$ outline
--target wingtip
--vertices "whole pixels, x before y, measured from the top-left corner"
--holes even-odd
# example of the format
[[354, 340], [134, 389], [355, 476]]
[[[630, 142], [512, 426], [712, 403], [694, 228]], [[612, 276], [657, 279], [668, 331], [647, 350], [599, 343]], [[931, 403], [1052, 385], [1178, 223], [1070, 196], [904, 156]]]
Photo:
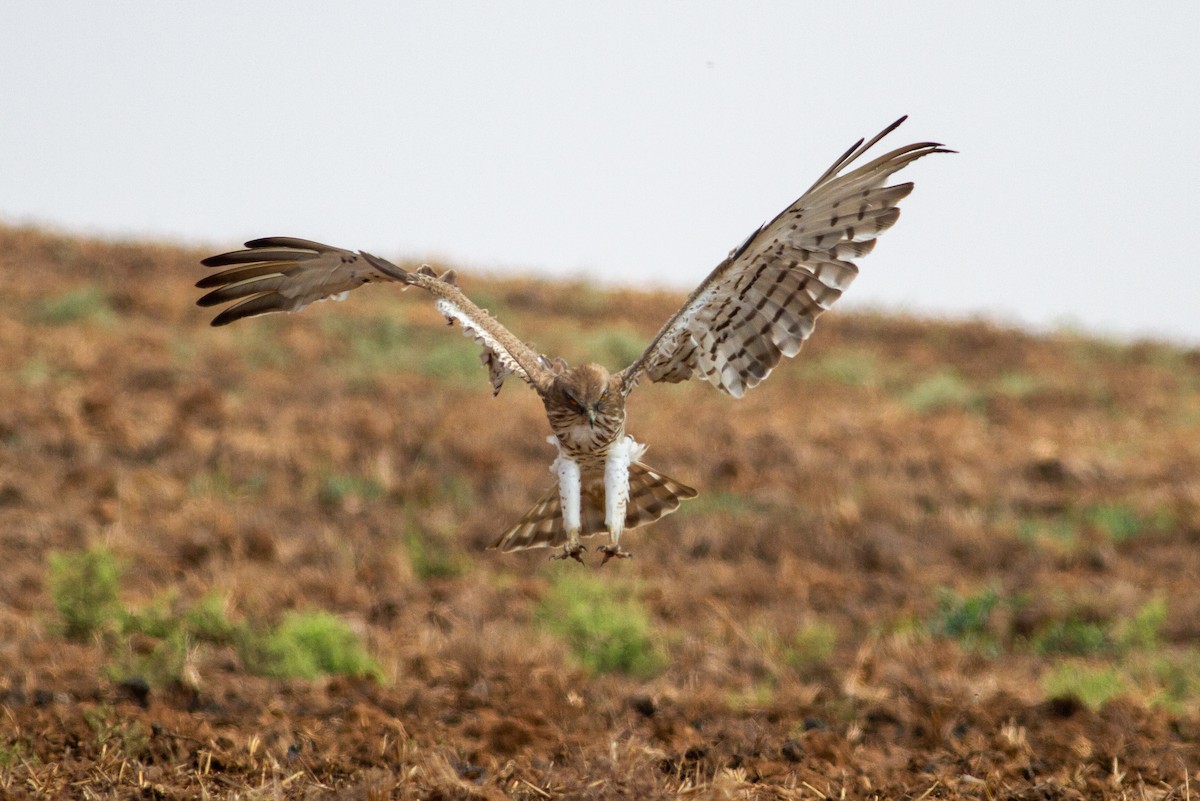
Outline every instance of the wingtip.
[[376, 256], [366, 251], [359, 250], [359, 255], [372, 266], [394, 279], [407, 283], [409, 274], [406, 270], [386, 260]]
[[907, 120], [909, 115], [904, 114], [884, 129], [874, 140], [877, 141], [888, 135], [902, 125]]
[[245, 242], [244, 246], [249, 249], [273, 247], [295, 248], [301, 250], [312, 250], [320, 252], [326, 250], [336, 250], [333, 246], [311, 240], [286, 236], [270, 236], [258, 238]]
[[254, 249], [273, 246], [284, 237], [272, 236], [261, 237], [246, 241], [242, 245], [247, 249]]

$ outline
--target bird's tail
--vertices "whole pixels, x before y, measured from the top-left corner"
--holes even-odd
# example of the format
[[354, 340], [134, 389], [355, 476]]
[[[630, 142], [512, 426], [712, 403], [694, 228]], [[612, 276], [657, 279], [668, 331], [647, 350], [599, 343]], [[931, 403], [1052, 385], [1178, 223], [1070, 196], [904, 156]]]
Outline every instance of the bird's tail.
[[[625, 529], [631, 529], [654, 521], [676, 510], [682, 500], [693, 498], [698, 494], [695, 490], [639, 462], [631, 462], [629, 469], [630, 496], [626, 509]], [[559, 490], [556, 484], [518, 522], [502, 534], [490, 547], [504, 552], [562, 545], [567, 538], [561, 511]], [[591, 536], [605, 531], [605, 506], [603, 473], [583, 477], [581, 491], [581, 536]]]

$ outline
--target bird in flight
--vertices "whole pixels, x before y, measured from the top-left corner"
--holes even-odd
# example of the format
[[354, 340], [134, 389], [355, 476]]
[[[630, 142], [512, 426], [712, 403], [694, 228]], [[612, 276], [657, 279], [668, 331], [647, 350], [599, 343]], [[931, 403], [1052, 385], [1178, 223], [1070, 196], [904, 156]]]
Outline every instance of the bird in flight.
[[622, 531], [655, 521], [698, 493], [640, 461], [646, 447], [626, 434], [626, 399], [640, 381], [679, 382], [696, 376], [736, 398], [765, 379], [783, 356], [794, 357], [812, 332], [817, 317], [831, 306], [859, 273], [854, 260], [871, 252], [879, 235], [899, 219], [898, 202], [911, 192], [913, 183], [886, 185], [891, 175], [923, 156], [954, 151], [929, 141], [899, 147], [851, 170], [852, 165], [905, 120], [904, 116], [868, 141], [858, 140], [802, 196], [728, 254], [665, 323], [636, 361], [614, 374], [594, 362], [571, 367], [563, 360], [538, 353], [460, 291], [454, 271], [438, 275], [426, 265], [412, 272], [364, 251], [356, 252], [292, 237], [269, 237], [245, 242], [245, 249], [205, 258], [204, 266], [225, 268], [200, 280], [196, 286], [211, 290], [197, 301], [203, 308], [236, 301], [211, 320], [214, 327], [270, 312], [297, 312], [316, 301], [342, 298], [366, 283], [392, 282], [427, 290], [450, 325], [456, 323], [482, 347], [481, 359], [496, 395], [507, 377], [514, 374], [531, 385], [543, 401], [558, 453], [550, 469], [558, 483], [490, 546], [503, 551], [556, 546], [552, 558], [582, 561], [582, 538], [607, 531], [609, 541], [598, 548], [603, 561], [631, 556], [620, 545]]

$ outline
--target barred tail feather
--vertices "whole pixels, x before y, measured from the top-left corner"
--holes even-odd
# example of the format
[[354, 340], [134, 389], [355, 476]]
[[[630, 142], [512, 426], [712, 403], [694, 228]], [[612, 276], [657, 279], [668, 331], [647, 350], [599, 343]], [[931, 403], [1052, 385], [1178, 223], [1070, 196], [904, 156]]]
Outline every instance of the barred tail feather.
[[[639, 462], [632, 462], [629, 469], [630, 498], [626, 510], [625, 528], [630, 529], [653, 522], [677, 509], [681, 501], [697, 497], [695, 490]], [[567, 541], [561, 512], [558, 487], [554, 486], [518, 522], [500, 536], [490, 547], [504, 552], [562, 545]], [[606, 531], [603, 473], [583, 476], [581, 504], [581, 536], [591, 536]]]

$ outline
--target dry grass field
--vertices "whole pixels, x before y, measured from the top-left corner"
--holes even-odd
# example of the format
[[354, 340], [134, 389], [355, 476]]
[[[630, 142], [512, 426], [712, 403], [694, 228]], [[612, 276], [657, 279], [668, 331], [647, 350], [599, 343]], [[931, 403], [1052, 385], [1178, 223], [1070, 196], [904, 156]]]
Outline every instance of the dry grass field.
[[[1200, 353], [1157, 343], [1118, 344], [1066, 333], [1038, 337], [997, 327], [832, 311], [802, 354], [736, 403], [706, 385], [644, 386], [631, 398], [630, 433], [650, 445], [646, 462], [701, 490], [679, 513], [624, 538], [636, 558], [597, 567], [484, 549], [550, 485], [548, 430], [538, 398], [515, 379], [493, 400], [473, 343], [447, 328], [423, 295], [370, 286], [344, 302], [213, 330], [194, 303], [202, 253], [169, 246], [107, 243], [0, 225], [0, 796], [7, 798], [471, 799], [1200, 798]], [[542, 351], [620, 366], [645, 343], [680, 298], [469, 274], [464, 288]], [[865, 269], [888, 269], [884, 253]]]

